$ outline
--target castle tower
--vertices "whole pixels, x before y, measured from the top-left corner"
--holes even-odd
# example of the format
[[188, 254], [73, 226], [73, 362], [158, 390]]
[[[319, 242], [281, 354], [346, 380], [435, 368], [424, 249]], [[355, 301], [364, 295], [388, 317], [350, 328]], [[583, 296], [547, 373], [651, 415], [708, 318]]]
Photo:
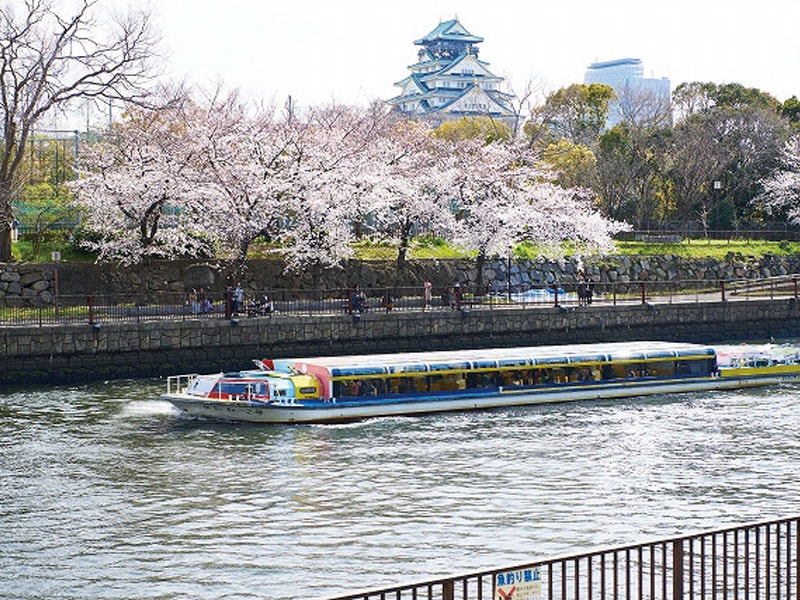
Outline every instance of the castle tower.
[[499, 89], [504, 78], [494, 75], [489, 69], [489, 64], [478, 58], [479, 50], [477, 46], [483, 39], [468, 32], [456, 18], [439, 24], [433, 31], [413, 43], [419, 47], [418, 61], [407, 68], [412, 72], [409, 76], [394, 85], [401, 88], [401, 94], [386, 101], [398, 111], [411, 116], [431, 115], [443, 121], [468, 116], [488, 116], [494, 118], [513, 120], [516, 116], [509, 106], [510, 95]]

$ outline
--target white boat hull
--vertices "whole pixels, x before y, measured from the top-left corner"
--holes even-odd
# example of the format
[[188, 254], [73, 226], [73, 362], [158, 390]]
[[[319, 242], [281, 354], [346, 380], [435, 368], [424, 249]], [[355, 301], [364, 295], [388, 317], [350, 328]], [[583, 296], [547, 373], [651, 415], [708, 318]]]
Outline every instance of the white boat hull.
[[551, 403], [613, 399], [661, 394], [737, 389], [773, 385], [789, 380], [797, 380], [798, 376], [782, 375], [750, 377], [718, 377], [661, 379], [650, 381], [600, 382], [544, 387], [536, 389], [502, 389], [492, 394], [439, 397], [368, 398], [340, 403], [336, 401], [305, 403], [301, 401], [263, 403], [244, 400], [224, 400], [210, 399], [181, 393], [165, 394], [162, 399], [169, 401], [187, 417], [258, 423], [312, 423], [348, 421], [374, 417], [412, 415], [442, 412], [473, 410]]

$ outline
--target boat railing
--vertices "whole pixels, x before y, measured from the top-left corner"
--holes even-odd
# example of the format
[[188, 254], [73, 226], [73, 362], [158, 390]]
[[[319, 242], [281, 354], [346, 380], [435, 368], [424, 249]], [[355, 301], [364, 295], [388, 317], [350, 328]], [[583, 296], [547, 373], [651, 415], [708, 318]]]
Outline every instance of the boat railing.
[[167, 395], [177, 394], [186, 393], [191, 384], [199, 377], [199, 374], [195, 373], [193, 374], [185, 374], [169, 376], [167, 378]]

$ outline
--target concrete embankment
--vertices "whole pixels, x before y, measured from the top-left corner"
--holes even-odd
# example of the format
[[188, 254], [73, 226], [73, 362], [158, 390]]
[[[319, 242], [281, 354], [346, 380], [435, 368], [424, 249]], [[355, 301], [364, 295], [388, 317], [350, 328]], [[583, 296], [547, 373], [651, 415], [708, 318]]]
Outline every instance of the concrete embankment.
[[9, 327], [0, 330], [0, 341], [5, 349], [0, 385], [75, 382], [121, 378], [151, 377], [190, 372], [210, 372], [248, 367], [254, 358], [413, 351], [650, 339], [702, 342], [780, 339], [800, 336], [800, 302], [793, 298], [746, 301], [575, 307], [565, 308], [550, 307], [460, 311], [438, 310], [423, 312], [367, 312], [359, 320], [345, 314], [322, 316], [281, 316], [241, 319], [237, 323], [221, 319], [111, 323], [99, 326], [79, 325]]

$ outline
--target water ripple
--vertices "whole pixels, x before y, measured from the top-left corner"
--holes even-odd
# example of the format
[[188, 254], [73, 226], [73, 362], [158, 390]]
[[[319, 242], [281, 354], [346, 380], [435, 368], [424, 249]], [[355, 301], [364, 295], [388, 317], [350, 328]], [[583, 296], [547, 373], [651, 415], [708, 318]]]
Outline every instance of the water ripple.
[[12, 598], [285, 598], [316, 596], [476, 569], [754, 520], [796, 514], [798, 437], [800, 390], [793, 388], [660, 397], [642, 400], [545, 406], [415, 418], [387, 418], [334, 426], [257, 426], [186, 422], [158, 398], [161, 381], [130, 381], [75, 387], [21, 389], [0, 397], [0, 596]]

